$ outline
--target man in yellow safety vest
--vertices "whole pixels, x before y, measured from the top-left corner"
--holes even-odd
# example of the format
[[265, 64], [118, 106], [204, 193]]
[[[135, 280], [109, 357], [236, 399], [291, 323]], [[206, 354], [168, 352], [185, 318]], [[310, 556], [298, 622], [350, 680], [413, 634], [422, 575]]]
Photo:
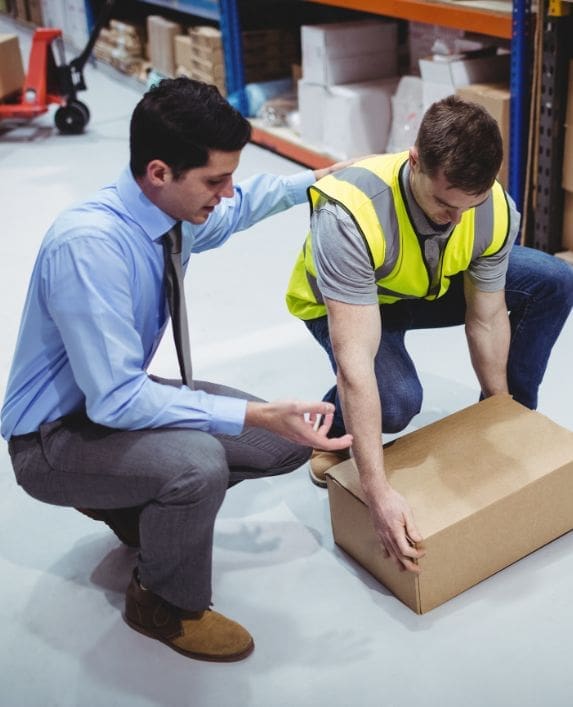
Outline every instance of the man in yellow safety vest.
[[[421, 408], [423, 390], [413, 362], [404, 346], [405, 331], [465, 324], [470, 354], [483, 397], [507, 393], [529, 408], [536, 408], [538, 391], [552, 348], [573, 305], [573, 271], [563, 262], [537, 250], [514, 245], [521, 220], [513, 202], [496, 179], [504, 155], [498, 125], [482, 107], [451, 96], [433, 104], [423, 118], [414, 147], [405, 153], [371, 156], [310, 186], [311, 229], [291, 276], [287, 296], [288, 309], [303, 321], [328, 354], [338, 382], [323, 398], [337, 406], [331, 434], [353, 434], [352, 452], [368, 502], [375, 529], [387, 555], [406, 570], [417, 572], [421, 538], [407, 501], [390, 486], [385, 475], [381, 433], [402, 431]], [[311, 459], [311, 480], [325, 487], [325, 472], [348, 456], [348, 452], [316, 452]]]

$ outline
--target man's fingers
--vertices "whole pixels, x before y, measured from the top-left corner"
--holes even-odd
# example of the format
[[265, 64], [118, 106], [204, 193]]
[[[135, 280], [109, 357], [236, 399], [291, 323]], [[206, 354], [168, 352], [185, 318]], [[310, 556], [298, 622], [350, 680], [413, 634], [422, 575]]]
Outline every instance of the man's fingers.
[[423, 538], [411, 516], [407, 516], [405, 520], [407, 538], [413, 543], [421, 543], [423, 540]]
[[313, 437], [312, 444], [314, 448], [329, 451], [336, 451], [346, 449], [352, 445], [353, 439], [351, 434], [345, 434], [344, 436], [337, 438], [320, 437], [318, 440]]

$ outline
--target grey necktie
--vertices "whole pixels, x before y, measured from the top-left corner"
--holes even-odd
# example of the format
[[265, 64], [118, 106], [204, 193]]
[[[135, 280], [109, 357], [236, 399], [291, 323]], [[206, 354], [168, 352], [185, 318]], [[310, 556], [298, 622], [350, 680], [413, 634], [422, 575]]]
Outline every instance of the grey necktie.
[[193, 389], [192, 371], [188, 323], [184, 292], [182, 263], [181, 259], [182, 241], [181, 222], [177, 222], [162, 238], [162, 242], [164, 254], [164, 281], [168, 305], [172, 320], [172, 326], [176, 350], [183, 383]]

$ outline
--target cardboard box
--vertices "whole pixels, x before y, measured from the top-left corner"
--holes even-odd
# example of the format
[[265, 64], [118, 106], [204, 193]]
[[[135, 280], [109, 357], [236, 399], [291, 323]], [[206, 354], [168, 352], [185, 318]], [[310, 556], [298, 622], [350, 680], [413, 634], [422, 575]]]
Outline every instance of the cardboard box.
[[399, 78], [396, 77], [365, 82], [333, 86], [326, 90], [324, 114], [327, 118], [324, 123], [324, 147], [326, 152], [336, 158], [341, 160], [385, 151], [391, 126], [392, 112], [391, 99], [396, 90]]
[[334, 537], [337, 544], [362, 565], [416, 613], [425, 613], [570, 530], [573, 526], [573, 433], [515, 402], [508, 396], [495, 396], [398, 439], [385, 449], [385, 461], [390, 482], [409, 502], [424, 540], [427, 555], [420, 561], [421, 575], [399, 571], [391, 560], [384, 558], [373, 528], [357, 472], [351, 460], [335, 467], [327, 479]]
[[408, 28], [409, 74], [419, 75], [419, 60], [432, 54], [433, 49], [436, 44], [442, 47], [447, 47], [450, 51], [454, 51], [454, 43], [456, 39], [464, 38], [465, 30], [434, 25], [422, 22], [408, 21]]
[[41, 0], [27, 0], [28, 13], [30, 22], [37, 26], [43, 26], [43, 19], [42, 4]]
[[362, 21], [318, 25], [304, 25], [301, 29], [303, 79], [308, 82], [325, 85], [337, 85], [393, 76], [398, 73], [397, 30], [396, 23], [366, 20]]
[[192, 39], [187, 35], [179, 35], [174, 38], [174, 56], [176, 67], [183, 67], [189, 70], [191, 66], [192, 54]]
[[169, 77], [174, 77], [176, 68], [175, 57], [175, 37], [182, 33], [181, 26], [177, 23], [171, 22], [160, 16], [154, 15], [150, 15], [147, 19], [147, 30], [149, 41], [149, 57], [153, 67], [158, 72], [164, 76]]
[[0, 34], [0, 100], [22, 89], [25, 77], [18, 37], [12, 34]]
[[511, 98], [509, 84], [474, 84], [456, 89], [456, 94], [465, 100], [476, 103], [484, 107], [497, 122], [502, 136], [504, 157], [498, 178], [504, 187], [508, 187], [508, 171], [510, 128], [510, 102]]
[[398, 83], [398, 77], [378, 80], [334, 86], [325, 86], [301, 80], [298, 85], [298, 93], [301, 134], [303, 141], [316, 147], [337, 159], [343, 159], [375, 153], [384, 152], [390, 130], [392, 113], [391, 100]]
[[311, 83], [301, 79], [298, 83], [298, 97], [301, 137], [304, 142], [317, 148], [321, 149], [324, 137], [324, 127], [325, 119], [324, 115], [325, 95], [325, 87], [320, 84]]
[[573, 250], [573, 192], [569, 191], [564, 191], [563, 210], [562, 242], [563, 248], [567, 250]]
[[432, 103], [456, 92], [459, 87], [477, 83], [500, 83], [509, 81], [510, 57], [509, 53], [503, 53], [469, 59], [452, 59], [448, 57], [430, 57], [419, 60], [421, 76], [423, 80], [423, 102], [425, 110]]
[[12, 5], [15, 16], [19, 19], [25, 22], [29, 21], [28, 10], [26, 0], [12, 0]]

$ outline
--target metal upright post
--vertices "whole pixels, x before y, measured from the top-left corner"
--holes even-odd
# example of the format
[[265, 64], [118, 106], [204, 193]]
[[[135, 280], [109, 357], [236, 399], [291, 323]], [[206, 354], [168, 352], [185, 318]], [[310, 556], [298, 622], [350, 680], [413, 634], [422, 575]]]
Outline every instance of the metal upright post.
[[246, 116], [248, 109], [245, 88], [245, 76], [243, 58], [243, 52], [239, 14], [236, 0], [220, 0], [220, 26], [224, 51], [226, 81], [229, 101], [242, 113]]
[[539, 112], [538, 169], [532, 246], [551, 253], [560, 250], [563, 210], [562, 173], [568, 63], [573, 16], [568, 14], [567, 4], [550, 0], [543, 17], [538, 18], [543, 24], [543, 63]]
[[529, 113], [531, 64], [530, 59], [531, 35], [531, 15], [530, 0], [513, 0], [510, 90], [511, 96], [510, 111], [509, 192], [516, 204], [517, 208], [521, 211], [523, 206], [528, 140], [527, 130]]

